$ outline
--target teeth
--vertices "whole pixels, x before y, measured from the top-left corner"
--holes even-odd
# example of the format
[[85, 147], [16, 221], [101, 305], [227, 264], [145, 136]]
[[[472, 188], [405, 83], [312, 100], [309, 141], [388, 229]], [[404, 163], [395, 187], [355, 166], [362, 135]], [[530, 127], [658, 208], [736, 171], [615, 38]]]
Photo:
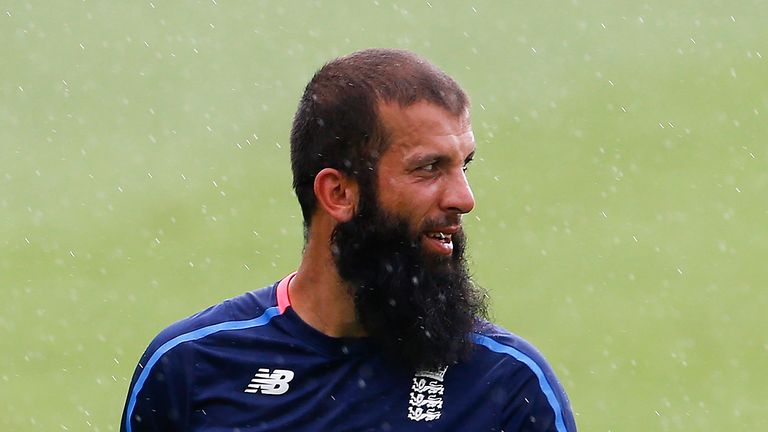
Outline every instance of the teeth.
[[447, 237], [444, 233], [440, 232], [435, 232], [437, 233], [429, 233], [428, 236], [433, 238], [441, 240], [445, 240]]

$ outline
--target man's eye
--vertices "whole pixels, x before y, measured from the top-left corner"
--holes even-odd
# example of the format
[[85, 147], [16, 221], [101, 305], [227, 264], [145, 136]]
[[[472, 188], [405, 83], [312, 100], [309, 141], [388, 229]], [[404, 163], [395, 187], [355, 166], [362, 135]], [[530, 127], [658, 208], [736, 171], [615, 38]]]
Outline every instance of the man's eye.
[[466, 161], [463, 166], [462, 169], [464, 172], [467, 172], [469, 165], [472, 161], [472, 159], [470, 159]]
[[421, 171], [428, 172], [432, 172], [436, 171], [436, 164], [434, 163], [430, 163], [432, 164], [425, 165], [420, 168]]

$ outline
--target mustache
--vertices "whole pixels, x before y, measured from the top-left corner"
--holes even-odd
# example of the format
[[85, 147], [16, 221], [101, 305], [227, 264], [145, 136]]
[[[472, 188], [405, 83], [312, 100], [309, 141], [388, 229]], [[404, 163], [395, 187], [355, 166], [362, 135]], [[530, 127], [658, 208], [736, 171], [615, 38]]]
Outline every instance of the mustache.
[[459, 231], [464, 231], [461, 225], [462, 221], [462, 214], [449, 214], [441, 217], [428, 219], [423, 222], [421, 226], [421, 232], [433, 230], [437, 228], [444, 228], [448, 226], [459, 226]]

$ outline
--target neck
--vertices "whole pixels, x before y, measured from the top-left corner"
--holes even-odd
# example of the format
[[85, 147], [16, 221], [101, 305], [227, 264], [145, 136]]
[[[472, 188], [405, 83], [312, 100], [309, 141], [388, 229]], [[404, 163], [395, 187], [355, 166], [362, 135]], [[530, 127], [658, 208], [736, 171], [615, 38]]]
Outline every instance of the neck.
[[304, 322], [319, 331], [331, 337], [360, 337], [365, 336], [365, 332], [357, 321], [355, 312], [354, 301], [347, 283], [340, 278], [335, 268], [335, 264], [327, 241], [321, 241], [316, 237], [310, 235], [298, 271], [290, 283], [288, 290], [292, 308]]

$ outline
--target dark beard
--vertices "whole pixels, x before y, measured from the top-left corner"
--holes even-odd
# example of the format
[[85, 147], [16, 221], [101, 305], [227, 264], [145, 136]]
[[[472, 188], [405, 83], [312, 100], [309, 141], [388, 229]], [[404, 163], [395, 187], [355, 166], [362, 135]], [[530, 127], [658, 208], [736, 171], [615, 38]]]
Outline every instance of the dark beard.
[[451, 257], [425, 253], [422, 249], [419, 235], [409, 231], [407, 222], [393, 215], [386, 215], [375, 205], [367, 216], [359, 215], [351, 221], [336, 225], [331, 241], [335, 263], [340, 276], [351, 285], [358, 320], [371, 338], [377, 342], [386, 357], [410, 370], [434, 370], [453, 364], [467, 356], [472, 345], [469, 338], [480, 318], [487, 316], [486, 292], [472, 282], [464, 256], [465, 238], [462, 230], [452, 236], [453, 250]]

